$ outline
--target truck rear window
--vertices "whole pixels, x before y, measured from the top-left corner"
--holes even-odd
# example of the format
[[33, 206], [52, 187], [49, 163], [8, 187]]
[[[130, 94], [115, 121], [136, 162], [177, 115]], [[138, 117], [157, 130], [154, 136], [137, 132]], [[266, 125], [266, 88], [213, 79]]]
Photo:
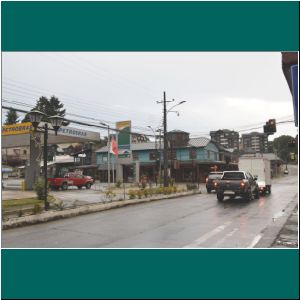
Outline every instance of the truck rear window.
[[209, 174], [208, 178], [211, 179], [220, 179], [221, 178], [223, 174]]
[[229, 180], [240, 180], [245, 179], [244, 174], [245, 173], [239, 172], [227, 172], [223, 175], [222, 179]]

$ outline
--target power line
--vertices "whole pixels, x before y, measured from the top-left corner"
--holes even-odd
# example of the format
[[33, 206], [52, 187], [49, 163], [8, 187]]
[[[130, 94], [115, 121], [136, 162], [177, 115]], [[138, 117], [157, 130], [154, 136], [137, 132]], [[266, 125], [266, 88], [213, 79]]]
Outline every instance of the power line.
[[[76, 120], [75, 120], [64, 118], [66, 121], [72, 123], [84, 126], [93, 127], [94, 127], [107, 130], [107, 127], [102, 125], [94, 124], [87, 123]], [[2, 104], [2, 108], [5, 109], [10, 110], [14, 110], [18, 112], [25, 113], [29, 113], [29, 111], [24, 110], [12, 107], [4, 106]], [[122, 130], [115, 128], [110, 127], [110, 130], [117, 132], [122, 132]], [[132, 132], [129, 132], [130, 135], [141, 135], [141, 133], [130, 131]], [[145, 136], [151, 137], [155, 137], [155, 135], [151, 134], [142, 134]]]

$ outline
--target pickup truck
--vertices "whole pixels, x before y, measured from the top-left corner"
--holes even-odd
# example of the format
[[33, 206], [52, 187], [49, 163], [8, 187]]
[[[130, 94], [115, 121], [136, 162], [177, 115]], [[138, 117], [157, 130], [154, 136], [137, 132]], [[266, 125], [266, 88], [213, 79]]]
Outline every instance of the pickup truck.
[[207, 193], [209, 193], [213, 190], [215, 190], [214, 182], [222, 177], [223, 173], [224, 172], [210, 172], [208, 175], [207, 179], [206, 177], [206, 187]]
[[94, 182], [94, 180], [92, 177], [74, 173], [66, 173], [64, 177], [62, 178], [48, 178], [48, 182], [50, 186], [50, 188], [54, 189], [58, 189], [60, 188], [63, 190], [67, 190], [69, 186], [77, 186], [80, 190], [84, 185], [89, 190]]
[[256, 183], [257, 178], [253, 177], [249, 172], [239, 171], [224, 171], [223, 175], [220, 180], [215, 181], [214, 185], [216, 189], [217, 194], [217, 198], [220, 202], [224, 200], [224, 196], [230, 196], [231, 199], [233, 199], [237, 196], [241, 196], [243, 198], [248, 201], [252, 200], [254, 196], [257, 200], [259, 197], [259, 188], [257, 182]]

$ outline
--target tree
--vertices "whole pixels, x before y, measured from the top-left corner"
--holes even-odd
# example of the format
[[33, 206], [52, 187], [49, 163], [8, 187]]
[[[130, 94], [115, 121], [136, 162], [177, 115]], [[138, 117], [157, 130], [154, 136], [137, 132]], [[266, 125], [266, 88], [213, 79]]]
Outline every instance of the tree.
[[7, 112], [6, 117], [6, 119], [4, 124], [6, 125], [10, 125], [18, 123], [18, 119], [19, 117], [16, 111], [12, 109], [11, 109]]
[[[60, 115], [58, 116], [64, 117], [67, 109], [63, 109], [63, 105], [59, 100], [57, 97], [53, 96], [48, 100], [46, 97], [42, 96], [43, 97], [40, 97], [36, 104], [36, 106], [31, 110], [37, 110], [49, 116]], [[27, 113], [25, 117], [22, 122], [30, 122], [30, 119]], [[43, 122], [47, 121], [46, 117], [42, 119]]]
[[[275, 152], [283, 161], [287, 162], [289, 157], [290, 152], [294, 152], [297, 153], [298, 146], [296, 143], [296, 149], [289, 149], [288, 146], [288, 142], [295, 138], [294, 137], [287, 135], [283, 135], [279, 137], [274, 139], [273, 144], [273, 148]], [[298, 139], [295, 140], [298, 141]]]

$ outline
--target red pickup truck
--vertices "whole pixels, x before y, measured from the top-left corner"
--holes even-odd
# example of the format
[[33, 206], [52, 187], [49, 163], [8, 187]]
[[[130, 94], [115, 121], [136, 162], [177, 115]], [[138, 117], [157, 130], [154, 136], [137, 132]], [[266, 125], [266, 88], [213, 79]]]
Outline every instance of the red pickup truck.
[[63, 190], [67, 190], [69, 185], [70, 186], [77, 186], [80, 190], [84, 185], [89, 190], [94, 182], [94, 180], [92, 177], [74, 173], [66, 173], [64, 177], [65, 178], [48, 178], [48, 182], [50, 186], [50, 188], [54, 189], [58, 189], [60, 188]]

